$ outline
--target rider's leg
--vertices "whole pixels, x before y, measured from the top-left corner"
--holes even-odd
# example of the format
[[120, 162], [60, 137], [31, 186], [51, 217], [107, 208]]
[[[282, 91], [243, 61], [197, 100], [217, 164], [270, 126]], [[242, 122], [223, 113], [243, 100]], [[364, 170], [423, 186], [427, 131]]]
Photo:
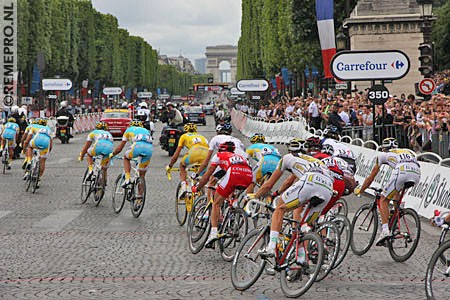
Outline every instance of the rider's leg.
[[286, 205], [280, 197], [276, 208], [272, 216], [270, 234], [270, 238], [269, 243], [267, 247], [268, 252], [272, 252], [274, 251], [277, 244], [278, 237], [282, 227], [283, 217], [287, 209]]
[[93, 168], [93, 158], [88, 152], [87, 154], [86, 158], [87, 156], [88, 168], [89, 172], [92, 172]]
[[183, 162], [180, 162], [180, 166], [179, 164], [180, 170], [180, 179], [182, 182], [186, 182], [187, 175], [186, 166]]
[[41, 157], [40, 160], [40, 168], [39, 177], [42, 177], [44, 173], [45, 169], [46, 159], [45, 157]]
[[131, 175], [130, 174], [131, 170], [131, 166], [130, 159], [125, 156], [124, 155], [123, 162], [124, 169], [125, 175], [125, 180], [130, 180]]

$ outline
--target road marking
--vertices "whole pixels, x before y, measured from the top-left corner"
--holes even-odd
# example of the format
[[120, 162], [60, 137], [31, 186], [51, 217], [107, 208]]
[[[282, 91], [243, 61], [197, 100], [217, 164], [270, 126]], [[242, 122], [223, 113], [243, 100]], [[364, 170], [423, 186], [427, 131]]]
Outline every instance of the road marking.
[[[138, 231], [139, 227], [143, 225], [143, 224], [142, 220], [133, 217], [129, 214], [127, 214], [127, 207], [124, 207], [125, 212], [112, 220], [106, 227], [108, 232], [131, 232]], [[125, 203], [125, 206], [129, 205], [129, 203]]]
[[13, 211], [0, 211], [0, 219], [7, 215], [11, 213]]
[[71, 222], [81, 214], [84, 210], [60, 210], [42, 219], [38, 222], [34, 224], [30, 230], [34, 232], [51, 232], [58, 231], [62, 230], [65, 226]]

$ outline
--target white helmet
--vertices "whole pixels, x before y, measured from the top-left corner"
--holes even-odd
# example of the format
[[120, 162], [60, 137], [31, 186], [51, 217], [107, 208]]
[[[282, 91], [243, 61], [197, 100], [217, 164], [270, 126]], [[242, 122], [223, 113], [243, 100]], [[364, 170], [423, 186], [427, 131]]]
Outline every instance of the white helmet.
[[22, 115], [22, 113], [25, 117], [27, 114], [27, 110], [25, 108], [21, 107], [20, 107], [18, 111], [19, 115]]
[[139, 107], [144, 108], [148, 108], [147, 103], [145, 102], [141, 102], [139, 105]]
[[60, 103], [60, 107], [62, 108], [66, 108], [68, 106], [68, 102], [67, 101], [63, 101]]
[[127, 108], [128, 106], [128, 104], [125, 100], [121, 105], [122, 108]]
[[20, 108], [16, 105], [13, 105], [11, 108], [11, 113], [13, 114], [18, 113], [19, 109]]

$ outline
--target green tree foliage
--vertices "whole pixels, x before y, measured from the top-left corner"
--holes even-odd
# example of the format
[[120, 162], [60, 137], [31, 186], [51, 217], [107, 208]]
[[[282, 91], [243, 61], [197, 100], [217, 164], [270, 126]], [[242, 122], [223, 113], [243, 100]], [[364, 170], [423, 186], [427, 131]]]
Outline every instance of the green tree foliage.
[[439, 8], [434, 11], [434, 14], [437, 15], [437, 19], [433, 26], [433, 38], [435, 45], [435, 65], [441, 70], [450, 68], [450, 52], [447, 50], [450, 49], [450, 0], [447, 0], [446, 3]]

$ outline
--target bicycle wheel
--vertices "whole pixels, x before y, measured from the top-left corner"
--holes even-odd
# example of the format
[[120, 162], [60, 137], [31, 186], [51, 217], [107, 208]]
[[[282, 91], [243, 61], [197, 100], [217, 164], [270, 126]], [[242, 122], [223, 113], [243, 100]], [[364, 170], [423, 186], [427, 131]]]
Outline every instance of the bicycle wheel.
[[340, 233], [337, 225], [332, 222], [327, 221], [319, 225], [316, 231], [321, 237], [323, 241], [324, 249], [324, 260], [319, 273], [315, 280], [317, 282], [322, 280], [330, 273], [333, 268], [334, 264], [338, 258], [340, 246]]
[[6, 148], [7, 150], [8, 145], [6, 144], [2, 154], [2, 158], [3, 170], [3, 174], [7, 173], [6, 172], [6, 168], [8, 160], [8, 154]]
[[269, 238], [269, 232], [268, 227], [258, 229], [254, 229], [247, 234], [239, 245], [235, 254], [231, 268], [231, 280], [232, 284], [236, 290], [243, 291], [249, 288], [258, 280], [265, 268], [266, 262], [258, 253], [258, 249], [263, 249], [268, 244]]
[[210, 219], [211, 205], [207, 205], [209, 203], [199, 202], [198, 205], [191, 213], [192, 218], [189, 223], [188, 230], [188, 242], [190, 251], [194, 254], [196, 254], [202, 250], [205, 244], [210, 232], [211, 228]]
[[337, 214], [341, 215], [348, 216], [348, 205], [345, 199], [344, 198], [340, 198], [339, 201], [338, 199], [332, 209], [335, 208], [336, 208], [336, 216]]
[[334, 261], [333, 269], [337, 268], [342, 262], [344, 259], [347, 253], [350, 246], [352, 234], [352, 228], [351, 224], [349, 220], [346, 216], [342, 215], [337, 215], [334, 219], [330, 220], [338, 227], [340, 234], [340, 244], [339, 253], [337, 258], [335, 262]]
[[191, 211], [188, 215], [187, 218], [187, 232], [189, 236], [189, 232], [190, 224], [195, 214], [201, 206], [201, 204], [199, 203], [207, 204], [208, 200], [206, 195], [201, 195], [197, 197], [196, 197], [193, 204]]
[[186, 201], [185, 197], [181, 198], [179, 196], [180, 191], [181, 187], [181, 182], [179, 182], [176, 190], [175, 201], [175, 209], [177, 221], [180, 226], [183, 226], [186, 221], [187, 218]]
[[287, 267], [281, 271], [280, 278], [281, 288], [286, 297], [299, 297], [308, 291], [316, 279], [321, 269], [324, 258], [324, 249], [322, 239], [316, 232], [310, 232], [301, 237], [300, 236], [299, 247], [304, 247], [306, 256], [305, 262], [301, 263], [297, 263], [297, 254], [298, 250], [295, 246], [290, 249], [286, 259]]
[[450, 294], [450, 261], [443, 262], [441, 257], [450, 257], [450, 241], [447, 241], [440, 246], [433, 254], [428, 264], [426, 273], [425, 284], [425, 288], [427, 299], [439, 300], [442, 299], [447, 299]]
[[103, 171], [104, 170], [100, 169], [97, 174], [95, 181], [93, 184], [93, 189], [94, 199], [93, 199], [96, 206], [98, 206], [103, 198], [104, 196], [105, 190], [106, 178], [104, 178]]
[[359, 256], [364, 255], [369, 250], [373, 243], [375, 239], [378, 227], [378, 214], [376, 210], [377, 209], [373, 209], [373, 203], [368, 203], [361, 206], [355, 214], [352, 221], [352, 234], [351, 241], [350, 245], [353, 253]]
[[225, 218], [222, 228], [222, 234], [226, 234], [223, 238], [219, 239], [219, 250], [222, 257], [225, 261], [229, 262], [233, 261], [236, 251], [240, 243], [246, 235], [248, 231], [248, 220], [246, 214], [242, 208], [236, 208], [229, 212]]
[[403, 262], [410, 258], [413, 254], [417, 247], [420, 238], [421, 226], [420, 220], [418, 215], [415, 210], [409, 208], [399, 210], [399, 218], [395, 219], [394, 223], [391, 229], [392, 237], [387, 241], [387, 245], [390, 254], [393, 259], [397, 262]]
[[[445, 229], [443, 230], [442, 231], [439, 240], [439, 246], [445, 242], [446, 236], [449, 229]], [[440, 256], [441, 262], [441, 263], [445, 264], [446, 263], [449, 261], [449, 256], [445, 256], [445, 253], [444, 253]]]
[[32, 160], [30, 167], [31, 168], [27, 171], [25, 172], [28, 172], [28, 177], [26, 181], [26, 189], [27, 193], [29, 191], [31, 187], [33, 182], [31, 174], [31, 170], [33, 166], [33, 162]]
[[84, 204], [87, 200], [89, 197], [90, 181], [86, 181], [86, 178], [88, 174], [88, 168], [87, 168], [84, 174], [81, 185], [81, 194], [80, 196], [81, 200], [81, 204]]
[[145, 182], [142, 178], [138, 177], [132, 185], [132, 195], [130, 203], [131, 205], [131, 210], [132, 214], [135, 218], [139, 217], [143, 210], [146, 198], [146, 187]]
[[32, 185], [32, 193], [34, 194], [36, 190], [38, 187], [39, 180], [40, 166], [40, 162], [38, 158], [35, 163], [34, 167], [31, 171]]
[[125, 189], [121, 188], [124, 181], [125, 180], [123, 175], [119, 174], [116, 179], [114, 185], [114, 187], [112, 191], [112, 204], [114, 212], [118, 214], [122, 209], [124, 205], [126, 197], [126, 193]]

